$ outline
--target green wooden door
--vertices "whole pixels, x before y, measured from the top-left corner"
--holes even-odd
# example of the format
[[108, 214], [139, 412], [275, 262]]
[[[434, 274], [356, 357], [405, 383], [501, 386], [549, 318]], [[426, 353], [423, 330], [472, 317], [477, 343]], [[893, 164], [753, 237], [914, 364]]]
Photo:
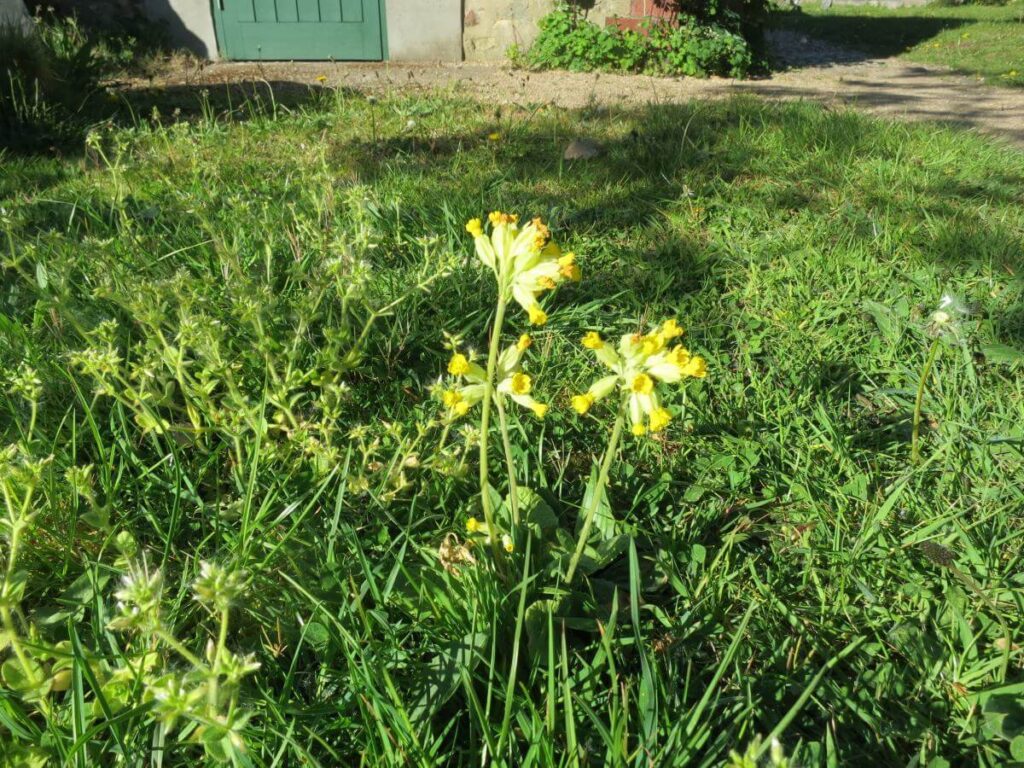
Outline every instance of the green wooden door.
[[222, 55], [229, 60], [382, 60], [384, 52], [380, 0], [213, 0], [217, 35]]

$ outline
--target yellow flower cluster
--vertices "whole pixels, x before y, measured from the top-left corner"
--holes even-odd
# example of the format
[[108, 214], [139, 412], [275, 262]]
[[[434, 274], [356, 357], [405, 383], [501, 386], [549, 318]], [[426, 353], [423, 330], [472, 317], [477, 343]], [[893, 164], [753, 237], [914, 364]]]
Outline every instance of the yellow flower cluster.
[[[522, 359], [525, 352], [532, 344], [531, 338], [524, 333], [516, 343], [511, 345], [501, 352], [497, 361], [496, 391], [508, 396], [516, 403], [531, 410], [539, 418], [543, 418], [547, 413], [549, 406], [534, 399], [531, 394], [532, 378], [522, 371]], [[463, 416], [485, 396], [486, 370], [461, 353], [455, 353], [449, 361], [447, 369], [449, 374], [466, 382], [460, 386], [455, 386], [442, 391], [441, 398], [451, 417], [455, 418]]]
[[550, 231], [540, 218], [535, 218], [524, 226], [520, 226], [518, 216], [498, 211], [489, 214], [490, 234], [485, 233], [484, 225], [480, 218], [471, 219], [465, 227], [474, 238], [476, 253], [481, 262], [495, 273], [501, 292], [512, 297], [527, 312], [530, 323], [541, 326], [549, 319], [537, 300], [544, 291], [553, 289], [563, 280], [580, 281], [581, 274], [574, 253], [563, 253], [557, 243], [552, 240]]
[[662, 406], [656, 385], [659, 381], [670, 385], [688, 377], [703, 378], [706, 374], [706, 364], [702, 357], [692, 355], [683, 345], [670, 346], [670, 342], [683, 334], [683, 330], [674, 319], [666, 320], [657, 330], [647, 334], [627, 334], [622, 337], [617, 349], [608, 344], [595, 332], [586, 333], [581, 342], [584, 347], [593, 351], [598, 360], [614, 372], [593, 383], [586, 393], [573, 396], [571, 404], [578, 413], [584, 414], [598, 401], [606, 397], [618, 388], [627, 398], [627, 407], [633, 434], [638, 436], [664, 429], [671, 420], [671, 413]]

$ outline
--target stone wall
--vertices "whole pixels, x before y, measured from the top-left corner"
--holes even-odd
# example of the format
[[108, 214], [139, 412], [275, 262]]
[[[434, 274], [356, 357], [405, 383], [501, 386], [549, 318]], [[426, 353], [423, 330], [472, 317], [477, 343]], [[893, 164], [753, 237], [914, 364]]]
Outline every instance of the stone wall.
[[[504, 59], [506, 51], [513, 43], [523, 48], [533, 42], [539, 32], [538, 20], [555, 8], [556, 0], [464, 0], [463, 47], [466, 60], [485, 60], [494, 61]], [[603, 26], [608, 18], [631, 16], [632, 0], [592, 0], [584, 4], [584, 13], [589, 20]]]

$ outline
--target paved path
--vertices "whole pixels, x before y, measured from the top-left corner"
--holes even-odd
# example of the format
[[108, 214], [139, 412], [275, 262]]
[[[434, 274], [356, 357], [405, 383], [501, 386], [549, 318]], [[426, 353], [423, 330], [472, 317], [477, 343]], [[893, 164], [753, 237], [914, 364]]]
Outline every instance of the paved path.
[[1024, 90], [983, 86], [975, 78], [895, 60], [872, 60], [852, 51], [838, 50], [804, 38], [786, 38], [794, 33], [777, 32], [775, 42], [789, 60], [790, 68], [764, 79], [741, 81], [725, 79], [656, 78], [647, 76], [557, 72], [525, 72], [502, 66], [468, 63], [457, 65], [362, 64], [315, 62], [281, 63], [217, 63], [197, 69], [175, 69], [153, 80], [152, 84], [201, 86], [262, 81], [278, 86], [286, 83], [345, 87], [371, 93], [417, 90], [445, 90], [495, 103], [535, 104], [552, 103], [569, 108], [593, 105], [632, 105], [680, 102], [698, 98], [724, 98], [744, 93], [776, 99], [805, 99], [832, 105], [849, 105], [877, 115], [901, 119], [941, 121], [983, 131], [1024, 147]]

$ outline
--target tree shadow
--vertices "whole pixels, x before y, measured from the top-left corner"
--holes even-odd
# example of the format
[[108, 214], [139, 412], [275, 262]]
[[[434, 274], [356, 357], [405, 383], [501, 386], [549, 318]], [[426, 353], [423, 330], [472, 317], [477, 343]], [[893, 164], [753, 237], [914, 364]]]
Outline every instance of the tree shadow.
[[336, 99], [358, 95], [349, 89], [279, 80], [248, 80], [211, 84], [145, 84], [143, 80], [128, 87], [115, 81], [84, 94], [77, 106], [74, 120], [62, 122], [50, 141], [42, 142], [32, 132], [47, 127], [28, 124], [8, 133], [0, 131], [0, 149], [15, 155], [90, 159], [85, 146], [85, 138], [89, 132], [106, 128], [123, 128], [145, 124], [158, 125], [205, 120], [225, 122], [242, 122], [258, 118], [282, 116], [294, 110], [325, 106]]
[[[774, 11], [769, 18], [769, 25], [772, 30], [787, 32], [795, 36], [791, 43], [804, 46], [809, 50], [803, 55], [797, 49], [788, 60], [784, 54], [780, 63], [799, 66], [808, 63], [851, 63], [869, 59], [895, 57], [948, 29], [954, 29], [973, 23], [971, 20], [952, 17], [908, 16], [867, 17], [823, 14], [806, 14], [798, 9]], [[819, 45], [818, 40], [831, 45]]]

